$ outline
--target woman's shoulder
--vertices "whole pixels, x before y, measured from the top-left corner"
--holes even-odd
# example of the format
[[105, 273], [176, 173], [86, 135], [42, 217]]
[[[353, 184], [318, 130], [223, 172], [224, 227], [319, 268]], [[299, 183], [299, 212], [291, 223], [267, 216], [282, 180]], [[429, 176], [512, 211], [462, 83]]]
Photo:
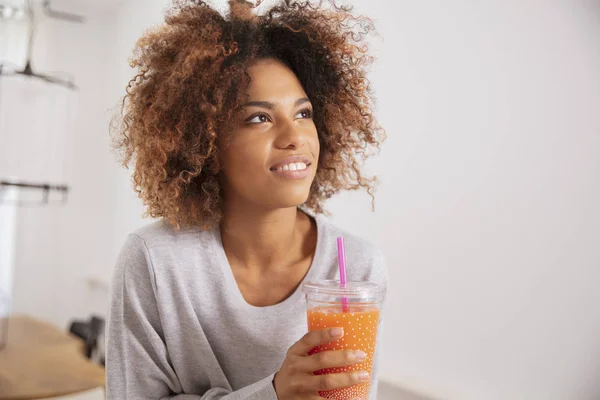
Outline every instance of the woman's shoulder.
[[148, 249], [162, 248], [183, 247], [193, 244], [197, 246], [199, 241], [200, 243], [212, 240], [213, 236], [210, 231], [203, 231], [198, 227], [191, 227], [177, 228], [165, 221], [161, 219], [141, 227], [130, 233], [125, 243], [125, 246], [131, 245], [136, 246], [142, 245]]
[[203, 231], [199, 228], [185, 228], [177, 229], [161, 219], [135, 230], [127, 236], [121, 248], [118, 264], [125, 265], [150, 265], [156, 270], [162, 270], [170, 266], [174, 266], [186, 261], [191, 261], [201, 258], [211, 246], [214, 236], [211, 231]]

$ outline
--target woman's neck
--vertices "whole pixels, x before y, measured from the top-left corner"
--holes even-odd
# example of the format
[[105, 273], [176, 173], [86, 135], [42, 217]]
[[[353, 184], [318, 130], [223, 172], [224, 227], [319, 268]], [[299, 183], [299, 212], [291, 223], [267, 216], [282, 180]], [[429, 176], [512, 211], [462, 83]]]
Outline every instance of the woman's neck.
[[221, 223], [221, 237], [226, 254], [232, 263], [258, 272], [266, 272], [270, 270], [288, 267], [300, 256], [299, 252], [304, 248], [303, 242], [311, 226], [310, 218], [295, 207], [272, 210], [258, 209], [249, 206], [237, 207], [231, 204], [226, 204], [224, 210], [224, 216]]

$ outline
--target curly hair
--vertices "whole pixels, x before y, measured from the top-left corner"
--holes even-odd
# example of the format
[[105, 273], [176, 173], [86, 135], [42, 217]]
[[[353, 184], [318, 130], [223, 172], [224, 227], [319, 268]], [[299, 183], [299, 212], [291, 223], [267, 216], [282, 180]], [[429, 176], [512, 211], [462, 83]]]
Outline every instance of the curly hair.
[[284, 0], [261, 15], [255, 13], [252, 4], [241, 0], [229, 0], [229, 12], [225, 16], [201, 0], [176, 0], [165, 16], [165, 24], [147, 32], [138, 40], [130, 65], [138, 71], [128, 84], [120, 113], [114, 118], [111, 131], [125, 167], [134, 166], [133, 178], [134, 188], [147, 206], [146, 215], [164, 218], [174, 226], [197, 225], [209, 230], [222, 219], [222, 194], [219, 177], [222, 166], [219, 157], [219, 148], [224, 142], [227, 124], [243, 107], [250, 78], [246, 70], [252, 60], [270, 58], [280, 60], [296, 74], [314, 107], [314, 119], [321, 149], [317, 170], [305, 207], [316, 213], [324, 212], [323, 201], [341, 190], [366, 189], [373, 199], [374, 178], [365, 177], [360, 170], [362, 163], [378, 149], [386, 134], [373, 116], [374, 97], [365, 71], [373, 60], [364, 41], [366, 35], [374, 30], [372, 20], [352, 15], [350, 7], [334, 4], [329, 8], [306, 1]]

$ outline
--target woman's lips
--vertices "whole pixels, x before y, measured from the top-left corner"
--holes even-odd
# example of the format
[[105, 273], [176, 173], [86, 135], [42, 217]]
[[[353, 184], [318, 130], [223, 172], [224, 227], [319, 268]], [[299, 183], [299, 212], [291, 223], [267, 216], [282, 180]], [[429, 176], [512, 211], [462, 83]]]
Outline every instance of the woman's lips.
[[287, 157], [273, 165], [269, 169], [273, 171], [279, 169], [284, 166], [299, 163], [303, 163], [307, 165], [311, 165], [311, 158], [305, 155], [293, 155]]
[[271, 170], [273, 173], [281, 177], [291, 179], [303, 179], [309, 176], [310, 176], [310, 170], [311, 166], [307, 165], [304, 169], [296, 170], [292, 170], [290, 169], [286, 170], [279, 168], [275, 170]]
[[281, 170], [274, 171], [270, 171], [272, 172], [276, 175], [280, 176], [284, 178], [293, 179], [303, 179], [309, 176], [310, 174], [310, 167], [306, 168], [301, 171], [279, 171]]
[[311, 164], [309, 156], [290, 156], [277, 163], [269, 169], [279, 176], [290, 179], [303, 179], [310, 176], [310, 170]]

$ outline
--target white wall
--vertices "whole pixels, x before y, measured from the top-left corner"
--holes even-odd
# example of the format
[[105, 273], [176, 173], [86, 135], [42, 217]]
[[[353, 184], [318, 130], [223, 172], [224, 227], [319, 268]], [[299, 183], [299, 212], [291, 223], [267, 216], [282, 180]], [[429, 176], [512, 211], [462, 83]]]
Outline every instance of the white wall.
[[600, 35], [600, 3], [571, 1], [395, 1], [358, 1], [361, 10], [376, 18], [384, 40], [379, 64], [372, 77], [379, 99], [379, 115], [390, 136], [381, 157], [373, 166], [382, 177], [376, 215], [367, 213], [368, 197], [352, 195], [338, 200], [332, 205], [336, 221], [354, 232], [361, 232], [382, 246], [390, 264], [391, 287], [384, 344], [383, 375], [452, 399], [571, 399], [600, 399], [600, 248]]

